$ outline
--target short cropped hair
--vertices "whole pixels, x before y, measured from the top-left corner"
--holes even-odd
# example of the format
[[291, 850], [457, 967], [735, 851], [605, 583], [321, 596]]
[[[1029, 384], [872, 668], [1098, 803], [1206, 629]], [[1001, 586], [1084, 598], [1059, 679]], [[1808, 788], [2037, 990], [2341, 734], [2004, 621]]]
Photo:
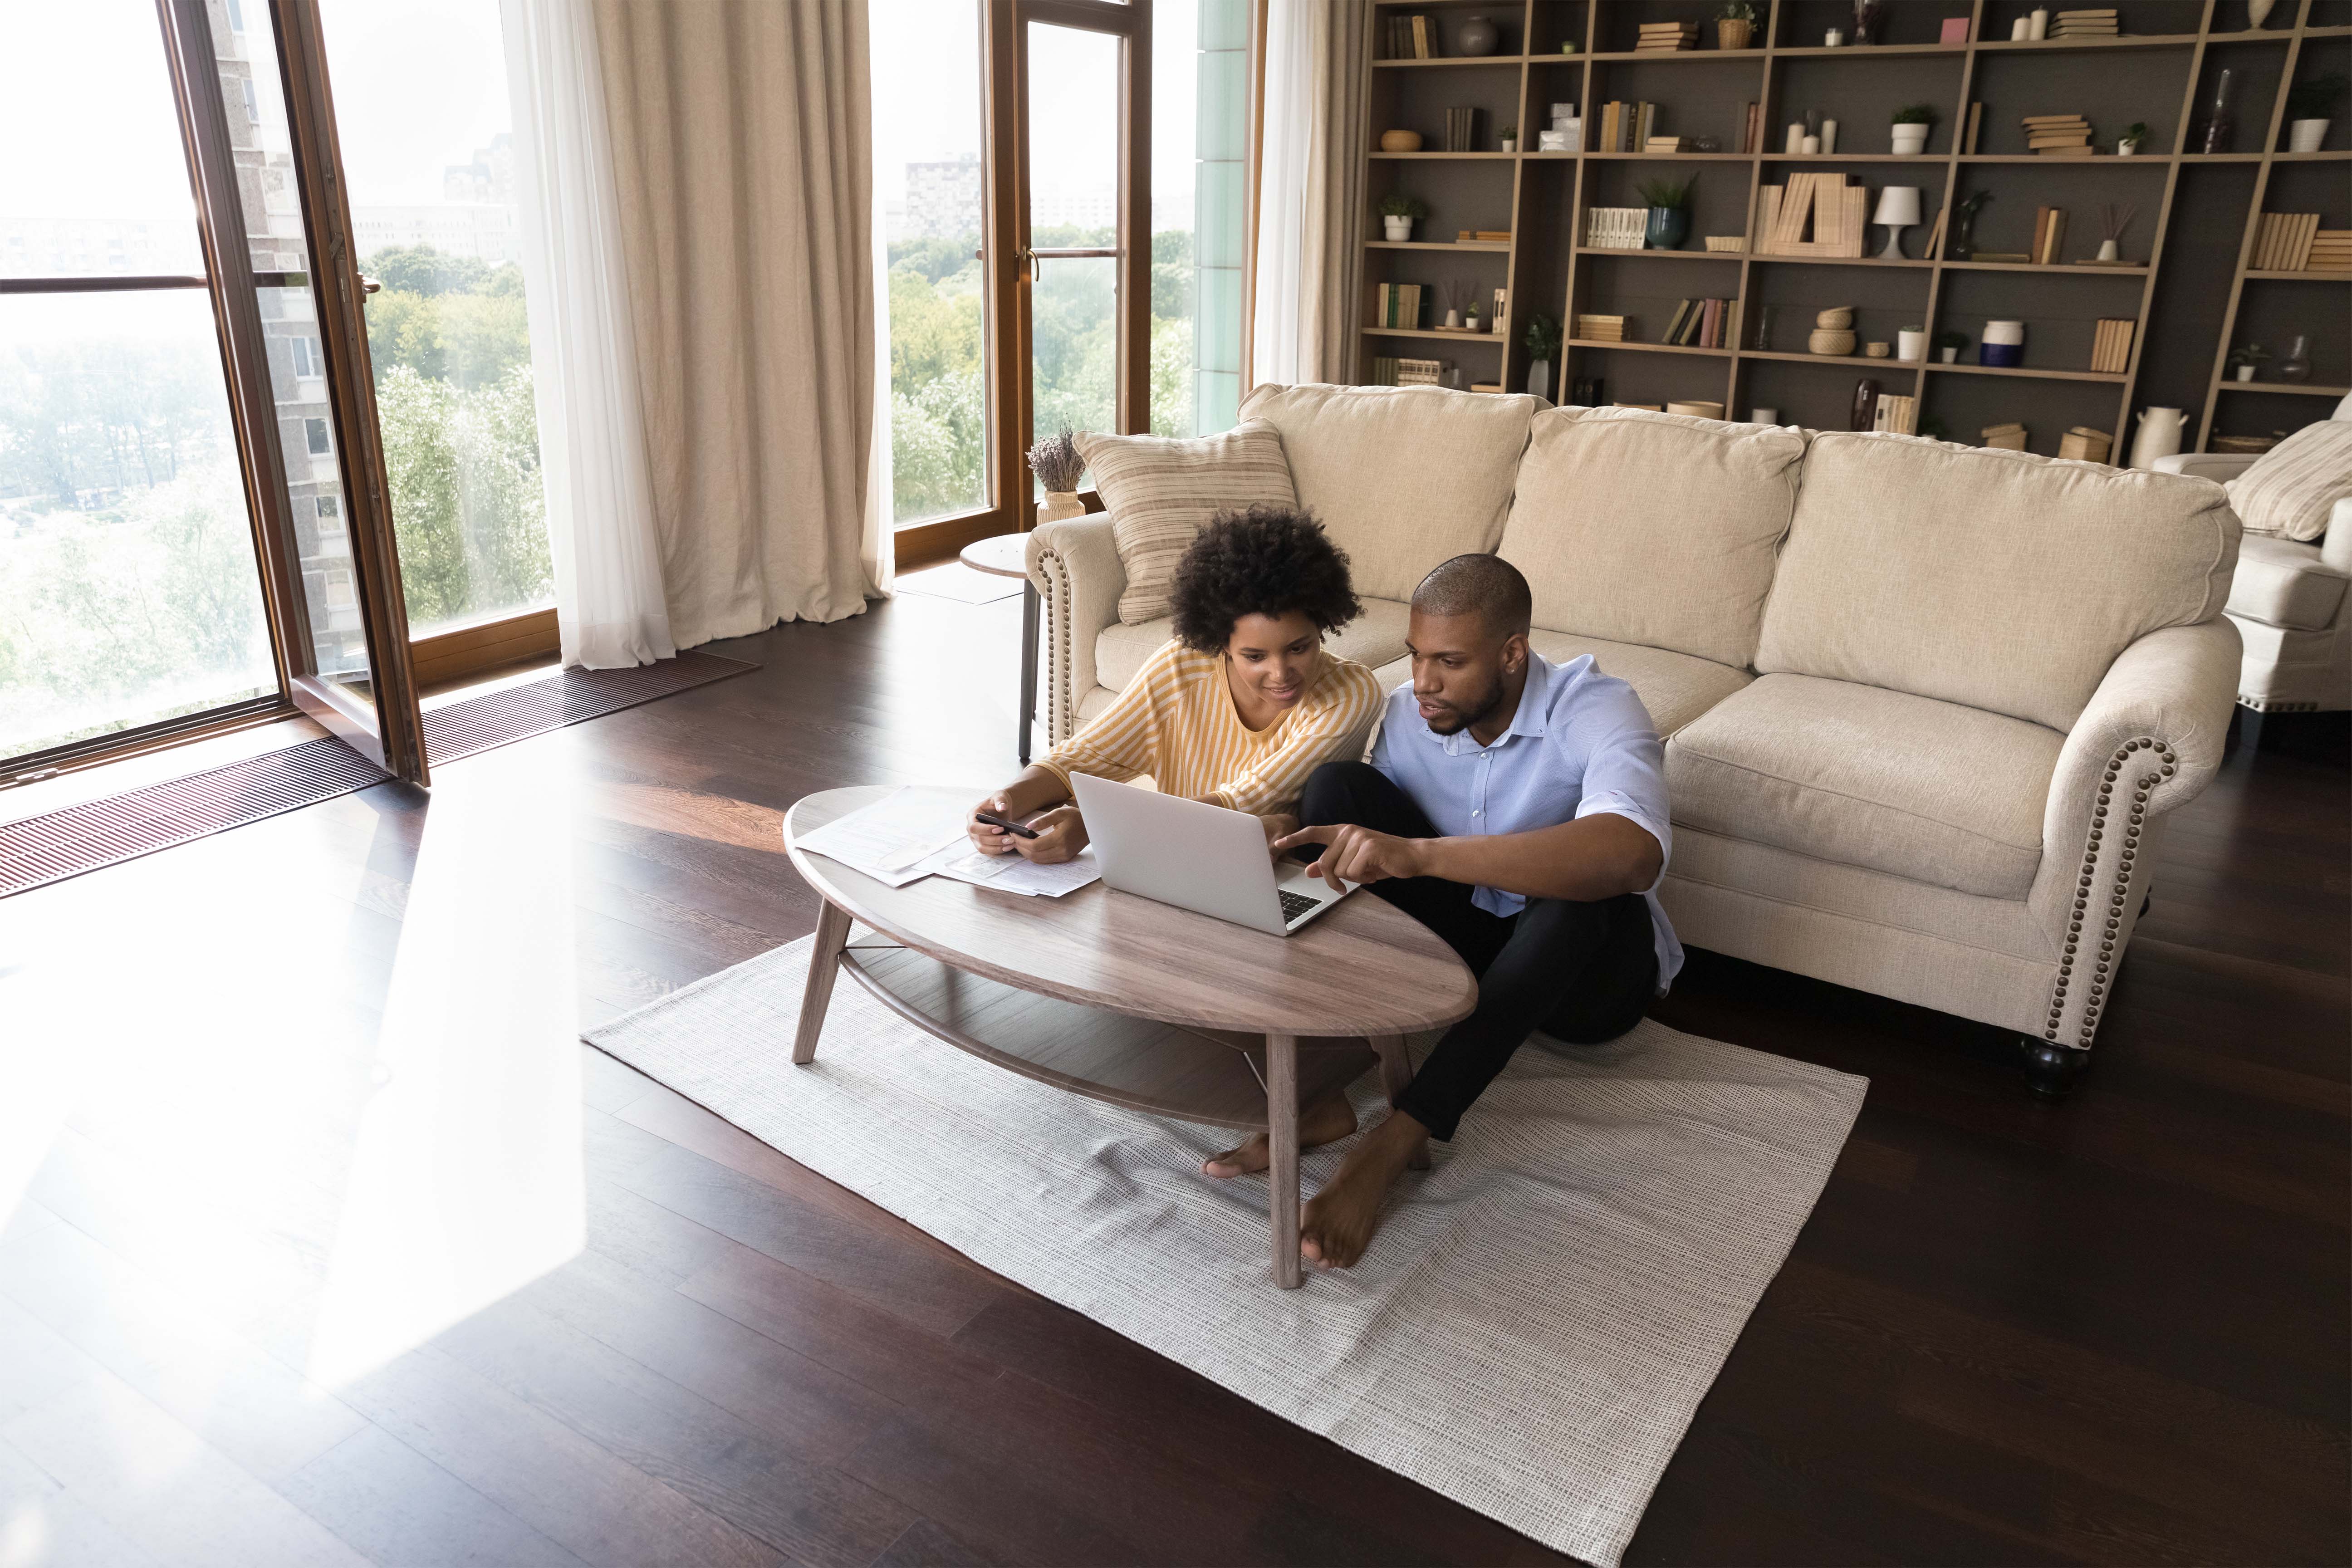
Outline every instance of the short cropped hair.
[[1531, 629], [1532, 602], [1530, 586], [1519, 570], [1496, 554], [1472, 553], [1452, 557], [1431, 571], [1415, 589], [1411, 603], [1413, 610], [1443, 618], [1476, 614], [1495, 636], [1524, 635]]
[[1291, 507], [1263, 503], [1217, 515], [1185, 551], [1175, 570], [1171, 590], [1176, 638], [1201, 652], [1222, 652], [1240, 618], [1254, 614], [1276, 616], [1301, 611], [1325, 634], [1338, 630], [1362, 613], [1351, 585], [1348, 556], [1332, 544], [1312, 515]]

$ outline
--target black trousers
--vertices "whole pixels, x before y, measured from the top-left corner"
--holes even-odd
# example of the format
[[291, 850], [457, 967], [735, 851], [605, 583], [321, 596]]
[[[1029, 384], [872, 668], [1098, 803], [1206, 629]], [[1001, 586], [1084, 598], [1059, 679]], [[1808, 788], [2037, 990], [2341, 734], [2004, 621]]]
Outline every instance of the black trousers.
[[[1472, 904], [1473, 887], [1432, 877], [1375, 881], [1368, 889], [1412, 915], [1442, 937], [1480, 979], [1476, 1010], [1446, 1032], [1397, 1103], [1441, 1139], [1452, 1139], [1460, 1119], [1534, 1029], [1568, 1043], [1595, 1044], [1625, 1034], [1641, 1018], [1656, 985], [1653, 922], [1644, 899], [1631, 892], [1594, 902], [1531, 898], [1517, 916], [1498, 917]], [[1309, 776], [1299, 810], [1306, 826], [1353, 824], [1401, 837], [1440, 836], [1411, 797], [1369, 763], [1331, 762]]]

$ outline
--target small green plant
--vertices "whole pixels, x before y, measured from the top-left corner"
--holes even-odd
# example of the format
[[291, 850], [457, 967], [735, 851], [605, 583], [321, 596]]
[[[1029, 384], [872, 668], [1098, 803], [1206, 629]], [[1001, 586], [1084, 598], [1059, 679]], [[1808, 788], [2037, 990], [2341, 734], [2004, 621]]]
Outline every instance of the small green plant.
[[2135, 122], [2126, 128], [2121, 134], [2120, 141], [2140, 142], [2145, 142], [2150, 135], [2149, 127], [2144, 122]]
[[2257, 342], [2247, 344], [2232, 353], [2228, 361], [2231, 368], [2255, 367], [2271, 360], [2273, 356]]
[[1907, 124], [1934, 125], [1939, 118], [1937, 110], [1932, 105], [1922, 103], [1898, 109], [1892, 117], [1892, 123], [1899, 125]]
[[1717, 12], [1717, 19], [1727, 21], [1743, 21], [1753, 25], [1757, 20], [1756, 7], [1748, 0], [1726, 0]]
[[1970, 341], [1966, 333], [1953, 330], [1946, 330], [1937, 333], [1935, 340], [1936, 345], [1939, 350], [1948, 349], [1955, 351], [1966, 350]]
[[2286, 113], [2289, 120], [2326, 119], [2331, 117], [2334, 107], [2351, 84], [2344, 74], [2331, 73], [2292, 85], [2286, 96]]
[[1653, 208], [1680, 208], [1687, 205], [1696, 176], [1678, 181], [1662, 178], [1642, 181], [1636, 188], [1647, 205]]
[[1419, 198], [1402, 193], [1392, 193], [1381, 200], [1376, 209], [1378, 215], [1386, 217], [1402, 217], [1419, 221], [1427, 217], [1431, 210], [1427, 204]]
[[1560, 344], [1560, 324], [1555, 317], [1538, 312], [1532, 317], [1526, 330], [1523, 341], [1532, 359], [1548, 362], [1554, 358]]

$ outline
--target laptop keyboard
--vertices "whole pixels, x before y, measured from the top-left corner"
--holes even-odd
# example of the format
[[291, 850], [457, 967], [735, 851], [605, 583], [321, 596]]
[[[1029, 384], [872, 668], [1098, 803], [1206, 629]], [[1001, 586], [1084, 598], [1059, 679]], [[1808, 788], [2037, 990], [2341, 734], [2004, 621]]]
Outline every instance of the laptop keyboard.
[[1321, 900], [1298, 893], [1277, 889], [1284, 922], [1287, 925], [1316, 907]]

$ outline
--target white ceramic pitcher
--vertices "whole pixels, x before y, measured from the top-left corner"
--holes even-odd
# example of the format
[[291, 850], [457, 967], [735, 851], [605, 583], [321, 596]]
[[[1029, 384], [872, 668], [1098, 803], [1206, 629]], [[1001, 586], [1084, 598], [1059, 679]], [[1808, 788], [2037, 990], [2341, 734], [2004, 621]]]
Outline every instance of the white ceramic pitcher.
[[2130, 465], [2134, 469], [2150, 469], [2158, 458], [2177, 454], [2182, 447], [2183, 410], [2178, 408], [2149, 407], [2142, 410], [2132, 448]]

